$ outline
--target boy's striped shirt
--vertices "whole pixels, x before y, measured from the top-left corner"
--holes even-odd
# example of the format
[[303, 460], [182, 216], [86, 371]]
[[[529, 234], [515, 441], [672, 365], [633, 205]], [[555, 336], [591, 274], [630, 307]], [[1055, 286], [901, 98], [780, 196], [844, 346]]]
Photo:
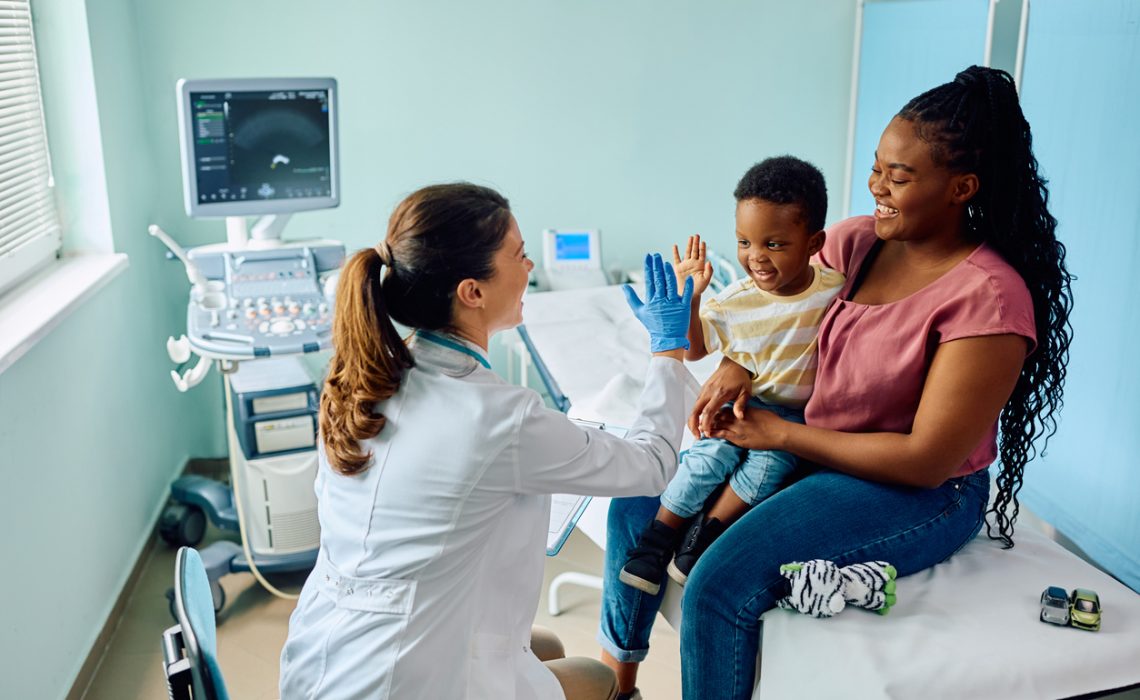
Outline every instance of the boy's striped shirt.
[[810, 396], [815, 379], [817, 349], [816, 335], [826, 309], [842, 288], [845, 280], [843, 274], [812, 263], [815, 278], [805, 291], [793, 296], [777, 296], [759, 289], [750, 277], [738, 280], [702, 305], [700, 313], [707, 352], [719, 351], [754, 374], [752, 394], [767, 403], [802, 409]]

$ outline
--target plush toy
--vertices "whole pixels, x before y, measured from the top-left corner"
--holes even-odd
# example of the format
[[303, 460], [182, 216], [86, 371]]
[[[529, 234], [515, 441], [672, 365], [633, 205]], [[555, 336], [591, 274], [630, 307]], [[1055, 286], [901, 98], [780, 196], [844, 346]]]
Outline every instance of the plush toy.
[[886, 614], [896, 601], [895, 591], [897, 571], [890, 564], [880, 561], [859, 563], [841, 567], [830, 561], [818, 559], [786, 564], [780, 567], [781, 574], [791, 583], [791, 593], [776, 603], [780, 608], [794, 610], [815, 617], [831, 617], [850, 605]]

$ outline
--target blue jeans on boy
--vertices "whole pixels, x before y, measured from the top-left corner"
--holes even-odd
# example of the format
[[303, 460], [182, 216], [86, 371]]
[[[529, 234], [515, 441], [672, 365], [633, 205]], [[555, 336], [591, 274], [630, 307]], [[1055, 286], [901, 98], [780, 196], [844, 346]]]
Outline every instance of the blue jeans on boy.
[[[788, 583], [779, 573], [780, 564], [821, 558], [843, 565], [883, 559], [895, 566], [900, 577], [915, 573], [943, 561], [971, 540], [983, 525], [989, 490], [988, 469], [952, 479], [931, 490], [871, 482], [822, 468], [802, 477], [755, 506], [714, 542], [693, 568], [682, 597], [681, 656], [684, 698], [748, 700], [752, 696], [760, 630], [759, 617], [789, 592]], [[597, 641], [612, 657], [623, 662], [643, 661], [647, 654], [649, 633], [665, 592], [651, 596], [617, 580], [627, 552], [658, 509], [658, 497], [614, 498], [609, 509], [601, 623]]]
[[[699, 513], [714, 490], [726, 481], [739, 498], [750, 505], [754, 505], [775, 493], [795, 468], [797, 458], [790, 453], [776, 450], [749, 450], [717, 438], [704, 438], [696, 442], [682, 456], [679, 469], [661, 496], [661, 504], [674, 514], [687, 518]], [[802, 410], [767, 404], [754, 397], [748, 401], [751, 407], [772, 411], [786, 420], [803, 423]]]

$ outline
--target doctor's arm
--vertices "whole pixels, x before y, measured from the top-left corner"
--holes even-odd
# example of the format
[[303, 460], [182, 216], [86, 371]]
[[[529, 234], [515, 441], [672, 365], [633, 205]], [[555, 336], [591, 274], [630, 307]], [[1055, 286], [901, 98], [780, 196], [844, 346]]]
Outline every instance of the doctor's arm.
[[645, 302], [627, 284], [623, 289], [634, 316], [646, 327], [650, 336], [651, 359], [641, 397], [639, 415], [624, 440], [600, 430], [578, 427], [563, 415], [540, 406], [534, 396], [520, 416], [515, 472], [518, 491], [540, 493], [564, 492], [595, 495], [647, 495], [660, 493], [677, 468], [682, 426], [685, 387], [692, 379], [680, 360], [688, 342], [685, 335], [693, 292], [693, 279], [686, 280], [680, 294], [673, 269], [656, 254], [645, 258]]
[[678, 357], [655, 355], [650, 362], [637, 418], [624, 439], [601, 429], [576, 424], [563, 414], [543, 406], [536, 397], [523, 411], [519, 423], [514, 491], [524, 493], [567, 493], [602, 496], [656, 495], [662, 492], [677, 469], [683, 428], [685, 385], [693, 380]]

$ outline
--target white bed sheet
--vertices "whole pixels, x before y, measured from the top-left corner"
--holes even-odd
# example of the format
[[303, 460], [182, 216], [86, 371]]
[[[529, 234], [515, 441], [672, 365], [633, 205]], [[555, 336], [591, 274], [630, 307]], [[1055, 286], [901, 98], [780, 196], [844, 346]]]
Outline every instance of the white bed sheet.
[[[898, 581], [898, 603], [886, 617], [853, 609], [826, 621], [773, 609], [763, 617], [761, 680], [754, 698], [818, 697], [899, 698], [1051, 698], [1071, 696], [1140, 684], [1140, 596], [1037, 532], [1023, 526], [1017, 529], [1015, 549], [1003, 550], [983, 533], [946, 563]], [[632, 422], [648, 360], [648, 336], [629, 311], [619, 286], [527, 295], [523, 318], [537, 351], [571, 403], [571, 416], [627, 426]], [[1040, 592], [1049, 585], [1096, 589], [1105, 610], [1102, 629], [1096, 633], [1051, 626], [1038, 620]], [[578, 524], [585, 534], [604, 548], [608, 498], [595, 498]], [[675, 627], [679, 620], [679, 589], [670, 586], [662, 612]], [[697, 379], [704, 381], [720, 360], [714, 357], [688, 365]]]

